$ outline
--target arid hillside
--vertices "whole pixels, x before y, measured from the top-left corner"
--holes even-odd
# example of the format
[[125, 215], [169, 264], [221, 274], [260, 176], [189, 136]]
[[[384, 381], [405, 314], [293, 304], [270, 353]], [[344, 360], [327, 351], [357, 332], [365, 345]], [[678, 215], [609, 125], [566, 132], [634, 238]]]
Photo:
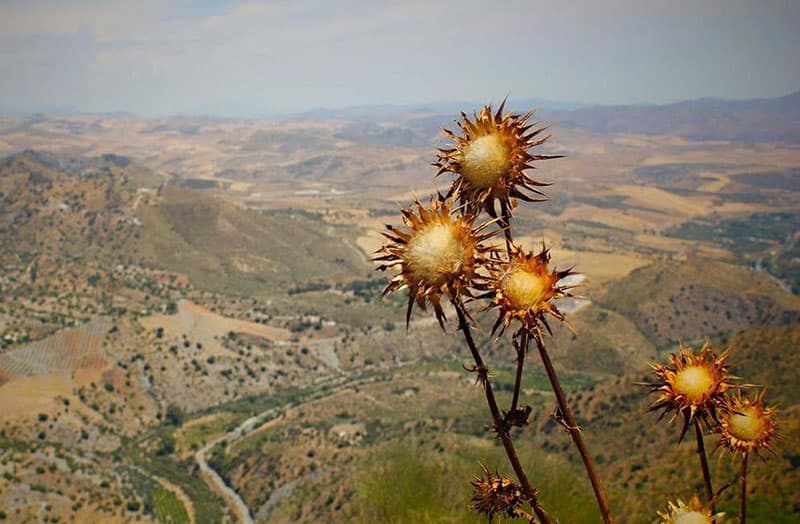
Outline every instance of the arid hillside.
[[[10, 522], [328, 522], [468, 522], [469, 478], [479, 473], [479, 458], [503, 465], [502, 449], [487, 430], [489, 421], [481, 390], [464, 367], [470, 360], [451, 320], [443, 333], [431, 313], [416, 309], [406, 330], [404, 293], [378, 299], [387, 282], [371, 260], [386, 224], [399, 225], [399, 208], [447, 187], [449, 176], [435, 177], [433, 148], [443, 144], [438, 127], [452, 125], [452, 115], [433, 108], [375, 114], [308, 114], [281, 120], [238, 120], [191, 117], [155, 119], [102, 115], [0, 117], [0, 486], [0, 513]], [[798, 514], [798, 400], [793, 387], [800, 301], [798, 148], [782, 127], [748, 136], [726, 134], [724, 122], [633, 128], [630, 107], [601, 126], [594, 110], [549, 122], [553, 136], [542, 151], [566, 157], [539, 163], [532, 176], [546, 183], [547, 201], [516, 208], [514, 238], [529, 250], [548, 244], [555, 267], [576, 269], [574, 296], [559, 303], [569, 324], [554, 323], [546, 340], [617, 507], [625, 509], [618, 522], [649, 523], [668, 497], [688, 498], [700, 484], [680, 466], [694, 459], [690, 444], [677, 444], [676, 428], [654, 425], [657, 414], [647, 414], [646, 378], [649, 362], [662, 360], [680, 344], [730, 346], [736, 374], [768, 388], [769, 402], [779, 402], [781, 442], [775, 458], [753, 466], [753, 522], [789, 523]], [[564, 522], [593, 523], [598, 519], [567, 436], [551, 416], [556, 407], [542, 367], [532, 358], [524, 376], [523, 395], [536, 414], [518, 437], [523, 460], [532, 466], [545, 505]], [[476, 340], [490, 364], [500, 399], [507, 402], [514, 385], [514, 351], [489, 333], [497, 314], [475, 308]], [[763, 110], [754, 107], [720, 107], [745, 121]], [[721, 483], [734, 475], [728, 457], [714, 462]], [[725, 510], [735, 512], [731, 492], [720, 498]]]

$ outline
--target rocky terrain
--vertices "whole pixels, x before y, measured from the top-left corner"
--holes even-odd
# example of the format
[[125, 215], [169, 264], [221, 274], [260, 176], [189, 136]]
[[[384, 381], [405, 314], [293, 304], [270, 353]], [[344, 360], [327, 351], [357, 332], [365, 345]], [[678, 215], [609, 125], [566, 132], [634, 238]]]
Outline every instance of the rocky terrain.
[[[477, 459], [503, 465], [502, 452], [486, 430], [488, 419], [479, 388], [462, 366], [469, 358], [450, 324], [444, 334], [431, 316], [417, 310], [407, 331], [404, 326], [404, 296], [377, 299], [385, 283], [370, 261], [384, 223], [399, 223], [398, 207], [447, 183], [429, 164], [444, 115], [434, 110], [362, 119], [344, 115], [260, 121], [183, 118], [153, 120], [95, 115], [0, 117], [0, 381], [0, 518], [13, 522], [427, 521], [470, 522], [468, 478], [478, 473]], [[572, 330], [558, 325], [548, 343], [610, 489], [622, 522], [649, 522], [668, 497], [688, 498], [700, 485], [678, 465], [693, 458], [692, 448], [646, 413], [648, 400], [640, 386], [650, 361], [662, 359], [680, 343], [730, 345], [737, 374], [767, 387], [770, 401], [780, 403], [782, 440], [776, 458], [753, 465], [753, 522], [791, 522], [797, 513], [799, 399], [792, 384], [798, 369], [798, 187], [795, 180], [800, 158], [794, 138], [712, 136], [666, 129], [603, 128], [560, 117], [546, 150], [567, 155], [536, 170], [537, 177], [551, 183], [548, 202], [518, 208], [516, 231], [529, 249], [547, 241], [557, 267], [574, 266], [583, 275], [578, 300], [564, 304]], [[523, 459], [532, 466], [544, 503], [565, 522], [596, 522], [595, 510], [565, 432], [549, 417], [555, 406], [544, 374], [534, 360], [525, 376], [524, 395], [536, 415], [519, 437]], [[476, 314], [480, 341], [493, 367], [501, 397], [511, 395], [514, 351], [489, 337], [493, 314]], [[714, 461], [721, 479], [733, 476], [729, 458]], [[734, 494], [726, 492], [720, 503], [733, 512]]]

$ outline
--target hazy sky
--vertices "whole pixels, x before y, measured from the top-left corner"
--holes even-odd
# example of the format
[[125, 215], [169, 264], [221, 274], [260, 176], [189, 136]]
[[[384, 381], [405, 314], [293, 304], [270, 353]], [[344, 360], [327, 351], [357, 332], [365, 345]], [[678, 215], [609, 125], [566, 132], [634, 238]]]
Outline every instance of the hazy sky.
[[465, 0], [392, 2], [345, 0], [285, 0], [233, 3], [173, 0], [116, 2], [18, 1], [0, 0], [0, 109], [70, 107], [85, 111], [127, 111], [144, 115], [191, 113], [249, 116], [314, 108], [387, 103], [400, 104], [455, 100], [497, 100], [508, 94], [513, 98], [539, 98], [597, 103], [650, 103], [708, 96], [735, 98], [779, 96], [800, 89], [800, 0], [683, 0], [481, 1]]

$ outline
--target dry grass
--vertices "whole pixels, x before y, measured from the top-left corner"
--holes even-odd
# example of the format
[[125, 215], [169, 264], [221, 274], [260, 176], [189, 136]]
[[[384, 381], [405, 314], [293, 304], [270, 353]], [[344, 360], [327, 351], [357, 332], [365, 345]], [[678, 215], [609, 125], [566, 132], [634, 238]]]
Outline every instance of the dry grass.
[[140, 323], [148, 330], [153, 331], [160, 327], [164, 329], [164, 336], [169, 339], [177, 339], [186, 334], [191, 334], [193, 341], [200, 342], [203, 349], [202, 358], [232, 354], [220, 342], [229, 332], [248, 334], [274, 341], [281, 340], [288, 340], [291, 335], [288, 330], [257, 323], [230, 318], [215, 313], [202, 306], [196, 304], [187, 300], [178, 301], [178, 308], [177, 313], [172, 315], [164, 314], [151, 315], [140, 319]]
[[626, 254], [574, 251], [553, 247], [551, 250], [553, 262], [560, 267], [565, 267], [575, 266], [576, 272], [586, 275], [588, 281], [595, 285], [622, 278], [626, 276], [632, 271], [649, 263], [649, 259], [633, 254]]
[[632, 206], [638, 206], [662, 212], [672, 216], [676, 215], [689, 217], [706, 214], [714, 202], [711, 198], [692, 198], [682, 197], [674, 193], [652, 186], [642, 186], [622, 185], [614, 188], [614, 192], [626, 197], [625, 204]]

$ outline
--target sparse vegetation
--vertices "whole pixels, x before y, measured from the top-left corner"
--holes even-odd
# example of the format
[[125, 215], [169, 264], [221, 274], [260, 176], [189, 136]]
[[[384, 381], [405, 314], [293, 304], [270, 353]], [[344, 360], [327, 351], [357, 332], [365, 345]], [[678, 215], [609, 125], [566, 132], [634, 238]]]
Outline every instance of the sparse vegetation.
[[172, 524], [182, 524], [190, 522], [188, 513], [183, 505], [173, 492], [160, 487], [155, 490], [153, 495], [154, 503], [154, 511], [155, 515], [160, 522]]
[[[0, 125], [0, 145], [39, 144], [45, 132], [50, 153], [28, 151], [0, 160], [0, 302], [0, 477], [6, 521], [16, 521], [41, 500], [41, 520], [187, 519], [191, 508], [200, 523], [235, 519], [230, 506], [197, 471], [196, 452], [219, 439], [207, 457], [255, 518], [280, 521], [315, 521], [424, 518], [468, 522], [469, 479], [483, 474], [478, 459], [511, 475], [500, 440], [488, 438], [483, 392], [463, 373], [470, 356], [454, 334], [457, 314], [446, 306], [448, 334], [441, 333], [434, 319], [416, 314], [407, 330], [403, 294], [378, 298], [383, 282], [369, 267], [368, 257], [380, 244], [374, 232], [410, 197], [407, 188], [430, 189], [430, 137], [451, 115], [414, 115], [377, 126], [360, 122], [265, 122], [151, 121], [111, 116], [41, 116]], [[770, 387], [765, 402], [780, 404], [778, 452], [766, 462], [748, 460], [747, 512], [755, 522], [793, 523], [799, 507], [795, 377], [800, 305], [792, 285], [796, 259], [796, 173], [787, 167], [797, 153], [781, 144], [739, 145], [628, 135], [568, 134], [568, 150], [593, 149], [541, 170], [543, 180], [556, 182], [546, 203], [514, 207], [514, 240], [530, 247], [545, 239], [559, 268], [573, 266], [587, 273], [576, 301], [559, 302], [577, 335], [555, 322], [546, 341], [567, 398], [606, 482], [612, 509], [624, 508], [626, 521], [648, 523], [679, 498], [688, 505], [695, 491], [706, 504], [693, 435], [676, 445], [677, 427], [655, 427], [641, 388], [647, 361], [661, 361], [680, 344], [698, 347], [708, 336], [715, 348], [733, 347], [731, 373]], [[519, 397], [533, 406], [525, 429], [512, 428], [513, 442], [545, 509], [567, 522], [596, 523], [590, 487], [563, 427], [551, 416], [556, 405], [547, 372], [528, 358]], [[475, 345], [491, 368], [497, 406], [509, 407], [516, 391], [515, 351], [491, 338], [492, 320], [473, 305]], [[710, 456], [715, 490], [741, 474], [741, 462]], [[740, 512], [739, 481], [720, 495], [717, 509], [735, 518]], [[131, 156], [70, 157], [59, 150], [111, 150], [121, 144]], [[246, 419], [267, 413], [253, 428], [231, 434]], [[705, 435], [707, 452], [717, 447], [717, 435]]]

